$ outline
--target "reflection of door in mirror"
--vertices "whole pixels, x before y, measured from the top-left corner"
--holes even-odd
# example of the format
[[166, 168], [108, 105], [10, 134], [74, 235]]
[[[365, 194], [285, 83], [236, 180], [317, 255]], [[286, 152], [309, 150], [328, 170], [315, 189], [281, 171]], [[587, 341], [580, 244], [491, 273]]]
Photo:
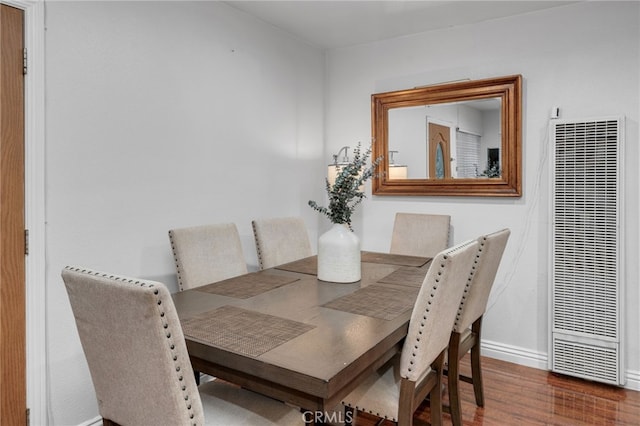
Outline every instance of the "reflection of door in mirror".
[[429, 148], [429, 178], [440, 179], [451, 178], [450, 157], [450, 128], [433, 122], [428, 122]]

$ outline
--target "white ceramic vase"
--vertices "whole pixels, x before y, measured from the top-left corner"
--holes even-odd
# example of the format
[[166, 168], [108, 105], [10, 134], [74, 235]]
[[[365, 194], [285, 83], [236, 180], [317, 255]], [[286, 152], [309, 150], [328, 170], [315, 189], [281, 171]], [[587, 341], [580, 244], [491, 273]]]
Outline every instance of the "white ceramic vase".
[[361, 280], [361, 262], [360, 241], [356, 234], [349, 229], [347, 225], [343, 224], [334, 224], [330, 230], [320, 236], [318, 240], [318, 279], [324, 281], [340, 283], [352, 283]]

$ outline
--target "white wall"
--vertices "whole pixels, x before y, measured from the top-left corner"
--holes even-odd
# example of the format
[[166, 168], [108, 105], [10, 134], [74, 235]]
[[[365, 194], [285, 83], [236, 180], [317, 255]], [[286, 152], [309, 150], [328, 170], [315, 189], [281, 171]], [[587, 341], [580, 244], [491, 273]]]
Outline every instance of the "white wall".
[[326, 158], [323, 154], [324, 53], [303, 44], [219, 2], [47, 2], [46, 7], [46, 72], [47, 324], [49, 425], [75, 425], [98, 416], [95, 396], [59, 272], [67, 263], [115, 273], [161, 280], [173, 290], [177, 289], [167, 233], [169, 228], [219, 222], [237, 222], [248, 264], [257, 265], [250, 221], [256, 217], [299, 215], [305, 219], [314, 239], [319, 216], [306, 205], [309, 198], [322, 198]]
[[522, 73], [524, 80], [523, 113], [523, 196], [517, 199], [436, 197], [372, 197], [364, 204], [359, 224], [363, 247], [370, 250], [388, 250], [394, 214], [398, 211], [427, 212], [452, 215], [452, 242], [456, 243], [508, 226], [512, 233], [497, 279], [484, 323], [485, 354], [546, 369], [549, 328], [548, 320], [549, 226], [549, 157], [548, 120], [552, 105], [560, 106], [562, 118], [579, 118], [614, 115], [626, 115], [625, 204], [625, 276], [627, 281], [626, 316], [627, 367], [631, 385], [640, 390], [640, 328], [638, 278], [638, 158], [640, 15], [638, 2], [581, 2], [567, 6], [505, 19], [430, 32], [418, 35], [331, 51], [328, 55], [327, 138], [329, 146], [339, 139], [367, 135], [370, 127], [370, 94], [468, 78], [477, 79]]
[[425, 107], [408, 107], [406, 108], [397, 108], [388, 110], [389, 121], [388, 132], [388, 136], [389, 150], [399, 151], [394, 156], [394, 164], [407, 165], [407, 177], [420, 179], [428, 176], [428, 166], [427, 162], [428, 156], [427, 131], [425, 111]]

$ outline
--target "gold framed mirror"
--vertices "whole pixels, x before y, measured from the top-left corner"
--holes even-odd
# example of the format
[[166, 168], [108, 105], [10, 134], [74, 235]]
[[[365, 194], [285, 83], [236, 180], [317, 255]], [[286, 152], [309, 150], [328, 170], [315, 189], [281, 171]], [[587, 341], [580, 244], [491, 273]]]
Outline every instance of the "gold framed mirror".
[[521, 140], [522, 75], [504, 77], [448, 83], [372, 95], [372, 158], [383, 157], [380, 167], [382, 172], [372, 180], [373, 195], [418, 195], [520, 197], [522, 190]]

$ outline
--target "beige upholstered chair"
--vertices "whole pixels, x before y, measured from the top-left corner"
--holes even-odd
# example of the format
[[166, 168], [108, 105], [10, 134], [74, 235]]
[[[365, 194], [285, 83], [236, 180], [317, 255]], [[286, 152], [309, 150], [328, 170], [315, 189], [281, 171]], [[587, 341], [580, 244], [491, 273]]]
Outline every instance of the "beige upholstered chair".
[[404, 342], [401, 354], [395, 357], [342, 400], [346, 408], [345, 419], [352, 418], [348, 411], [355, 409], [368, 412], [382, 418], [389, 419], [401, 426], [412, 424], [413, 414], [428, 393], [430, 395], [431, 413], [431, 425], [438, 425], [442, 423], [442, 368], [446, 350], [457, 309], [467, 282], [478, 244], [476, 241], [469, 241], [439, 253], [435, 257], [423, 282], [412, 312], [407, 336]]
[[[449, 342], [447, 375], [451, 417], [454, 425], [458, 426], [462, 424], [459, 391], [459, 379], [473, 384], [476, 402], [479, 407], [484, 405], [480, 355], [481, 331], [482, 318], [485, 311], [490, 292], [510, 233], [510, 229], [504, 229], [478, 238], [478, 247], [474, 267], [469, 278], [469, 283], [461, 301]], [[471, 357], [472, 377], [462, 376], [459, 372], [459, 361], [470, 349]]]
[[411, 213], [396, 213], [391, 241], [390, 253], [395, 254], [418, 256], [432, 257], [449, 246], [449, 236], [450, 216], [446, 215], [419, 214]]
[[217, 424], [223, 425], [248, 424], [264, 424], [275, 425], [303, 423], [300, 413], [287, 405], [229, 384], [214, 381], [197, 388], [180, 323], [170, 293], [164, 285], [157, 282], [126, 278], [68, 266], [62, 272], [81, 342], [91, 374], [98, 403], [99, 414], [103, 417], [105, 425], [163, 426]]
[[185, 290], [244, 274], [248, 272], [239, 235], [235, 223], [224, 223], [169, 230], [169, 237], [174, 257], [180, 290]]
[[282, 217], [280, 218], [257, 219], [252, 221], [253, 230], [260, 269], [265, 269], [311, 256], [313, 254], [307, 230], [303, 220], [297, 217]]

